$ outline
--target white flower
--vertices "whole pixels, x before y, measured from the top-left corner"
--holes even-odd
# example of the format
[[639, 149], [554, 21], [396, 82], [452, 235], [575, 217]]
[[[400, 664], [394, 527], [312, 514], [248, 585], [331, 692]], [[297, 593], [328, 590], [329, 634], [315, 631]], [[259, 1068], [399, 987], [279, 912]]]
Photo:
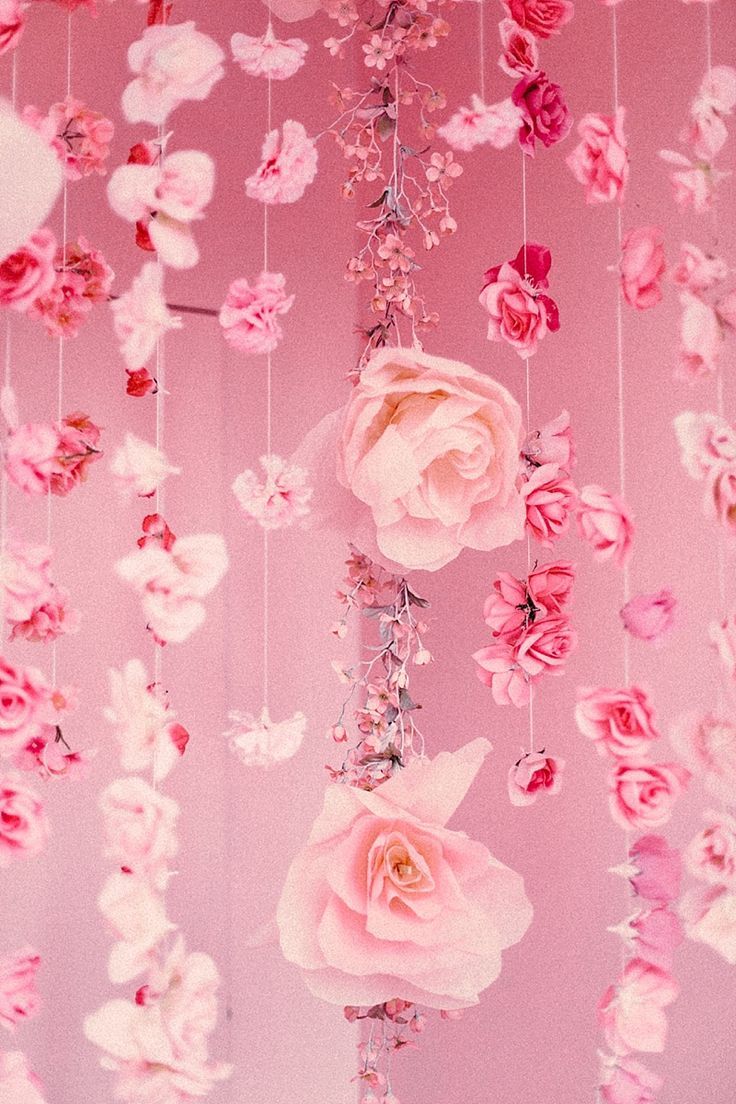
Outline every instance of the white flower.
[[143, 267], [127, 292], [111, 302], [114, 330], [120, 344], [120, 350], [128, 369], [137, 370], [143, 367], [153, 354], [157, 342], [168, 330], [181, 328], [183, 321], [168, 310], [162, 291], [163, 272], [160, 266], [149, 261]]
[[164, 453], [151, 444], [127, 432], [123, 445], [116, 450], [109, 469], [116, 478], [122, 494], [127, 498], [134, 496], [149, 497], [153, 495], [169, 474], [179, 474], [181, 469], [169, 464]]
[[131, 659], [121, 671], [110, 669], [109, 674], [111, 705], [104, 710], [104, 716], [116, 729], [115, 735], [120, 745], [120, 761], [123, 770], [135, 772], [146, 771], [154, 763], [154, 778], [159, 781], [167, 776], [175, 764], [180, 753], [170, 734], [175, 715], [156, 694], [150, 684], [141, 660]]
[[305, 734], [306, 718], [300, 711], [282, 722], [271, 722], [268, 708], [264, 705], [259, 717], [234, 711], [228, 714], [233, 726], [223, 734], [228, 738], [230, 748], [246, 766], [268, 767], [291, 758], [298, 750]]
[[312, 496], [312, 489], [306, 485], [308, 474], [304, 469], [289, 463], [275, 454], [260, 457], [260, 463], [266, 474], [265, 482], [260, 482], [256, 473], [248, 469], [236, 477], [232, 489], [244, 513], [265, 529], [276, 529], [290, 526], [298, 519], [308, 515], [310, 511], [309, 503]]

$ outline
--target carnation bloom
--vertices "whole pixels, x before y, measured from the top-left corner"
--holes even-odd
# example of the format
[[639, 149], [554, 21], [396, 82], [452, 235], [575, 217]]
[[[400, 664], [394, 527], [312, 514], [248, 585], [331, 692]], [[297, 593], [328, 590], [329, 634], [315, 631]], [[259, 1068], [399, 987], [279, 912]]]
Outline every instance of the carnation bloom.
[[128, 369], [134, 371], [143, 367], [154, 353], [158, 341], [169, 330], [181, 328], [183, 321], [168, 310], [163, 294], [163, 272], [160, 265], [148, 261], [135, 278], [129, 290], [110, 303], [113, 314], [114, 330], [120, 344], [120, 350]]
[[484, 846], [445, 826], [473, 781], [491, 745], [481, 738], [454, 753], [444, 752], [431, 761], [417, 759], [372, 792], [335, 783], [327, 787], [323, 812], [316, 821], [306, 845], [290, 867], [276, 914], [284, 956], [299, 966], [310, 989], [324, 1000], [341, 1005], [371, 1006], [396, 998], [442, 1009], [457, 1009], [477, 1003], [479, 993], [496, 979], [501, 969], [501, 950], [520, 940], [530, 924], [532, 911], [519, 876], [494, 858]]
[[622, 242], [622, 251], [619, 264], [622, 293], [627, 304], [639, 310], [651, 309], [662, 300], [661, 281], [666, 269], [662, 231], [657, 227], [645, 226], [628, 231]]
[[654, 711], [645, 690], [637, 685], [618, 690], [604, 688], [578, 689], [578, 699], [575, 711], [575, 721], [581, 733], [593, 741], [599, 754], [621, 759], [646, 755], [652, 741], [660, 736], [655, 719]]
[[274, 454], [260, 457], [260, 463], [267, 477], [261, 483], [256, 473], [248, 469], [238, 475], [232, 485], [232, 489], [244, 513], [263, 528], [269, 530], [287, 527], [309, 514], [312, 489], [307, 485], [308, 473], [303, 469], [287, 462]]
[[84, 103], [69, 95], [61, 102], [53, 104], [45, 116], [34, 107], [25, 107], [22, 118], [43, 136], [56, 153], [64, 167], [66, 177], [71, 180], [77, 180], [94, 173], [105, 175], [114, 129], [113, 123], [100, 113], [90, 110]]
[[675, 802], [686, 787], [691, 777], [690, 772], [678, 763], [652, 763], [635, 759], [617, 761], [609, 776], [609, 809], [614, 820], [624, 829], [647, 830], [663, 827], [670, 819]]
[[664, 636], [673, 629], [677, 602], [670, 588], [665, 588], [655, 593], [638, 595], [625, 604], [620, 613], [625, 629], [633, 636], [639, 639], [659, 644]]
[[293, 120], [286, 120], [283, 124], [281, 130], [273, 129], [265, 137], [262, 150], [262, 164], [245, 182], [246, 195], [267, 204], [291, 203], [299, 200], [316, 175], [318, 158], [316, 144], [308, 136], [303, 125]]
[[36, 974], [41, 963], [41, 957], [33, 948], [25, 947], [0, 959], [0, 1024], [10, 1030], [36, 1015], [39, 1009], [40, 999], [35, 986]]
[[307, 43], [297, 37], [281, 41], [277, 39], [269, 22], [266, 32], [259, 38], [239, 33], [233, 34], [230, 42], [234, 59], [247, 74], [254, 76], [263, 76], [270, 79], [283, 80], [290, 78], [303, 66], [308, 47]]
[[544, 72], [538, 71], [523, 76], [512, 91], [512, 103], [521, 110], [522, 119], [518, 134], [520, 146], [525, 154], [534, 156], [536, 141], [539, 140], [545, 147], [549, 147], [563, 140], [568, 134], [572, 125], [572, 120], [560, 86], [550, 81]]
[[230, 712], [228, 716], [233, 725], [223, 735], [228, 738], [229, 749], [247, 766], [269, 767], [293, 757], [301, 745], [305, 733], [306, 721], [305, 715], [298, 711], [291, 717], [279, 722], [272, 721], [267, 707], [265, 705], [257, 717], [236, 711]]
[[244, 277], [237, 279], [231, 283], [224, 303], [220, 310], [219, 319], [225, 338], [229, 345], [240, 352], [251, 355], [262, 355], [272, 352], [284, 336], [278, 319], [291, 309], [295, 296], [285, 294], [285, 278], [282, 274], [263, 272], [252, 285]]
[[518, 133], [521, 122], [521, 112], [509, 98], [492, 105], [487, 105], [474, 93], [471, 97], [471, 107], [460, 107], [437, 132], [454, 150], [469, 151], [480, 145], [488, 144], [495, 148], [500, 149], [510, 145]]
[[588, 485], [583, 487], [579, 493], [577, 507], [577, 517], [578, 529], [582, 538], [588, 542], [592, 548], [596, 559], [603, 562], [610, 559], [618, 567], [623, 567], [631, 555], [634, 532], [633, 521], [626, 505], [619, 497], [608, 492], [598, 485]]
[[36, 857], [43, 849], [49, 836], [50, 828], [43, 804], [37, 793], [19, 773], [9, 772], [0, 775], [0, 868], [7, 867], [14, 859]]
[[588, 204], [610, 202], [617, 199], [622, 202], [629, 174], [629, 154], [623, 127], [625, 112], [620, 106], [613, 117], [587, 113], [579, 122], [577, 128], [581, 141], [566, 161], [577, 181], [585, 186], [585, 197]]
[[143, 122], [162, 125], [170, 112], [186, 100], [202, 101], [208, 97], [214, 85], [224, 74], [224, 53], [214, 40], [197, 30], [194, 21], [177, 24], [164, 23], [148, 26], [140, 39], [132, 44], [128, 51], [128, 63], [135, 77], [124, 90], [122, 100], [123, 112], [127, 121], [132, 123]]
[[539, 752], [526, 753], [510, 770], [508, 776], [508, 790], [511, 803], [517, 806], [523, 806], [533, 804], [541, 793], [554, 795], [560, 792], [562, 785], [562, 774], [565, 764], [564, 760], [546, 755], [543, 750]]
[[638, 958], [628, 962], [618, 983], [605, 991], [598, 1005], [598, 1019], [605, 1033], [607, 1044], [615, 1053], [624, 1055], [631, 1051], [660, 1052], [664, 1050], [667, 1027], [665, 1008], [678, 997], [679, 987], [674, 979], [664, 971]]
[[122, 493], [129, 498], [134, 496], [151, 497], [162, 484], [169, 474], [179, 474], [181, 469], [169, 464], [165, 455], [157, 447], [127, 432], [123, 445], [118, 448], [112, 458], [110, 469], [115, 478]]

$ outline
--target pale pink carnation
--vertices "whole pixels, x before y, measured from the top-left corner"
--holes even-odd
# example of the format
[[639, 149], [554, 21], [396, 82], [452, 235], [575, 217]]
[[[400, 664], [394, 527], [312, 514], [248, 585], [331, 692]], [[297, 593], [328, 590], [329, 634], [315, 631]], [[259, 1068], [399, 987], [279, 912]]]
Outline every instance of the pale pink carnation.
[[261, 483], [256, 473], [248, 469], [236, 477], [232, 489], [244, 513], [263, 528], [271, 530], [287, 527], [309, 514], [312, 489], [307, 484], [308, 474], [305, 470], [287, 462], [274, 454], [259, 458], [266, 477]]
[[685, 765], [695, 773], [702, 775], [707, 790], [728, 804], [736, 804], [736, 725], [729, 719], [709, 713], [690, 712], [681, 717], [672, 727], [670, 733], [670, 742]]
[[41, 963], [40, 955], [32, 948], [25, 947], [0, 959], [0, 1025], [10, 1030], [36, 1015], [39, 1009], [40, 999], [36, 987], [36, 975]]
[[16, 47], [22, 35], [26, 23], [25, 10], [27, 5], [21, 0], [0, 0], [0, 56]]
[[116, 450], [111, 462], [110, 469], [124, 497], [151, 497], [161, 486], [169, 474], [180, 474], [181, 469], [169, 464], [165, 454], [153, 445], [127, 432], [123, 444]]
[[[663, 1078], [649, 1070], [636, 1059], [626, 1056], [609, 1056], [601, 1055], [600, 1091], [602, 1104], [655, 1104], [660, 1090], [664, 1083]], [[609, 5], [618, 0], [602, 0]]]
[[316, 175], [318, 158], [316, 144], [307, 134], [303, 125], [295, 120], [286, 120], [280, 129], [271, 130], [265, 137], [262, 150], [262, 164], [245, 182], [246, 195], [267, 204], [293, 203], [299, 200]]
[[579, 493], [576, 518], [580, 535], [590, 545], [597, 560], [603, 562], [610, 560], [618, 567], [623, 567], [630, 557], [632, 551], [634, 531], [633, 521], [627, 507], [621, 498], [608, 492], [599, 485], [586, 485]]
[[263, 272], [252, 285], [245, 277], [237, 279], [231, 283], [224, 303], [220, 310], [219, 319], [225, 338], [229, 345], [240, 352], [252, 355], [262, 355], [272, 352], [284, 337], [278, 317], [285, 315], [292, 307], [295, 296], [285, 294], [285, 278], [283, 274]]
[[576, 724], [582, 734], [593, 741], [599, 754], [617, 759], [624, 759], [647, 755], [652, 741], [660, 737], [653, 709], [645, 689], [634, 685], [620, 690], [607, 688], [579, 689], [575, 715]]
[[576, 500], [576, 489], [567, 472], [560, 469], [559, 465], [552, 463], [538, 466], [522, 484], [520, 490], [525, 506], [527, 532], [544, 546], [549, 547], [567, 531]]
[[677, 601], [669, 587], [652, 594], [641, 594], [634, 597], [619, 612], [625, 628], [632, 636], [642, 640], [659, 644], [664, 636], [672, 630], [674, 624]]
[[665, 1008], [677, 998], [679, 991], [678, 983], [667, 973], [641, 959], [633, 959], [627, 963], [617, 984], [610, 987], [602, 996], [597, 1008], [598, 1020], [604, 1031], [608, 1047], [617, 1054], [624, 1055], [631, 1051], [660, 1052], [664, 1050], [667, 1028]]
[[17, 1052], [0, 1052], [0, 1099], [6, 1104], [46, 1104], [41, 1082], [37, 1076], [30, 1071], [24, 1053]]
[[708, 945], [731, 965], [736, 965], [736, 893], [721, 885], [701, 885], [685, 894], [680, 906], [680, 911], [689, 938]]
[[620, 263], [621, 288], [624, 299], [628, 305], [638, 310], [646, 310], [655, 306], [662, 300], [661, 281], [666, 270], [662, 231], [658, 227], [644, 226], [629, 231], [623, 239]]
[[45, 227], [33, 232], [25, 245], [0, 261], [0, 306], [4, 306], [19, 312], [27, 312], [36, 300], [50, 291], [56, 279], [55, 261], [57, 250], [56, 240], [52, 232]]
[[105, 719], [113, 725], [120, 750], [120, 764], [125, 771], [146, 771], [153, 767], [154, 780], [158, 782], [167, 776], [182, 753], [181, 745], [173, 738], [178, 735], [175, 714], [162, 699], [155, 686], [150, 683], [143, 664], [137, 659], [129, 660], [121, 672], [110, 668], [109, 677], [111, 705], [104, 710]]
[[585, 115], [579, 122], [577, 128], [581, 141], [567, 159], [567, 163], [577, 181], [585, 186], [585, 196], [587, 204], [597, 204], [616, 200], [622, 202], [629, 174], [629, 152], [623, 128], [625, 110], [620, 106], [613, 117], [596, 114]]
[[455, 151], [470, 151], [480, 145], [487, 144], [497, 149], [502, 149], [511, 144], [518, 134], [521, 121], [521, 112], [509, 97], [495, 104], [487, 105], [474, 93], [471, 97], [471, 107], [460, 107], [437, 132]]
[[19, 773], [11, 772], [0, 775], [0, 868], [7, 867], [14, 859], [36, 857], [43, 849], [49, 836], [50, 828], [43, 803], [36, 792]]
[[128, 64], [135, 77], [124, 90], [122, 100], [123, 113], [129, 123], [145, 122], [156, 124], [164, 123], [169, 113], [185, 100], [202, 101], [208, 97], [215, 83], [224, 76], [224, 53], [214, 40], [197, 30], [194, 21], [177, 24], [158, 24], [147, 27], [140, 39], [132, 44], [128, 51]]
[[736, 819], [725, 812], [708, 811], [704, 814], [707, 826], [695, 835], [684, 851], [684, 859], [689, 872], [695, 877], [710, 884], [736, 887]]
[[308, 47], [307, 43], [297, 37], [281, 41], [277, 39], [269, 22], [267, 30], [260, 38], [238, 33], [233, 34], [230, 42], [233, 58], [247, 74], [254, 76], [262, 76], [270, 79], [283, 80], [290, 78], [303, 66]]
[[560, 792], [562, 785], [562, 776], [565, 764], [564, 760], [546, 755], [543, 750], [539, 752], [526, 754], [510, 769], [507, 782], [510, 801], [514, 806], [525, 806], [534, 803], [541, 793], [554, 795]]
[[682, 243], [680, 257], [677, 265], [672, 269], [671, 274], [674, 283], [683, 289], [696, 293], [708, 290], [723, 282], [727, 278], [729, 270], [726, 262], [720, 258], [705, 253], [698, 247], [690, 243]]
[[609, 799], [609, 809], [614, 820], [623, 828], [644, 831], [663, 827], [670, 819], [675, 803], [686, 787], [691, 777], [690, 772], [679, 763], [652, 763], [636, 760], [620, 760], [612, 769], [608, 779]]
[[172, 314], [167, 307], [162, 288], [163, 272], [161, 266], [148, 261], [135, 278], [129, 290], [110, 303], [116, 337], [120, 343], [120, 350], [128, 369], [137, 370], [144, 366], [153, 354], [158, 341], [169, 330], [182, 328], [182, 318]]
[[509, 76], [515, 79], [539, 69], [539, 52], [535, 36], [532, 32], [516, 23], [514, 19], [506, 18], [499, 23], [499, 28], [502, 50], [499, 60], [500, 67]]
[[265, 705], [258, 716], [233, 711], [227, 716], [233, 725], [223, 734], [228, 740], [230, 750], [247, 766], [270, 767], [293, 757], [301, 745], [305, 733], [306, 721], [305, 715], [299, 712], [280, 722], [271, 721], [268, 709]]

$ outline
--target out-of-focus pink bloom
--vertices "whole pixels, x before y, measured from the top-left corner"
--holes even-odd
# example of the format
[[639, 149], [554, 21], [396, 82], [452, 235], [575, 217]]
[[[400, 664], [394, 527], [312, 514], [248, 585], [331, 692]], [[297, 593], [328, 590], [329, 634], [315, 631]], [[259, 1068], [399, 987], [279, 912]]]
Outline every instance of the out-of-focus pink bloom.
[[562, 27], [572, 19], [574, 14], [574, 0], [503, 0], [504, 6], [510, 19], [520, 26], [527, 29], [537, 38], [545, 39], [560, 32]]
[[98, 897], [98, 907], [117, 939], [111, 950], [108, 962], [108, 975], [114, 984], [123, 984], [140, 975], [153, 964], [155, 951], [161, 942], [175, 927], [168, 918], [163, 897], [147, 878], [123, 870], [110, 874]]
[[41, 963], [40, 955], [32, 948], [25, 947], [0, 959], [0, 1024], [11, 1031], [19, 1024], [36, 1015], [39, 1009], [40, 999], [35, 986], [36, 975]]
[[625, 109], [619, 106], [614, 117], [588, 113], [578, 123], [577, 130], [581, 140], [573, 152], [567, 157], [566, 161], [577, 181], [585, 186], [585, 196], [587, 204], [598, 204], [617, 200], [622, 203], [629, 174], [629, 156], [627, 143], [623, 128]]
[[629, 231], [623, 239], [620, 262], [621, 290], [627, 304], [638, 310], [646, 310], [655, 306], [662, 300], [661, 281], [666, 270], [662, 231], [658, 227], [644, 226]]
[[627, 603], [620, 612], [624, 627], [629, 633], [639, 639], [658, 644], [664, 635], [670, 632], [674, 624], [677, 601], [669, 587], [654, 593], [637, 595]]
[[190, 268], [198, 263], [199, 253], [193, 238], [190, 223], [201, 218], [213, 194], [215, 170], [213, 160], [205, 153], [193, 150], [182, 150], [164, 157], [160, 165], [130, 163], [117, 167], [108, 183], [108, 199], [115, 213], [131, 222], [145, 224], [152, 244], [163, 263], [178, 269]]
[[681, 717], [671, 728], [670, 741], [681, 759], [692, 771], [703, 776], [704, 783], [707, 789], [726, 803], [733, 804], [736, 800], [736, 725], [729, 719], [708, 713], [690, 712]]
[[166, 777], [178, 760], [183, 750], [175, 738], [180, 727], [175, 722], [175, 714], [162, 699], [155, 685], [151, 685], [143, 665], [138, 659], [129, 660], [121, 671], [110, 669], [109, 676], [111, 705], [104, 711], [105, 718], [114, 726], [116, 738], [120, 747], [120, 764], [125, 771], [146, 771], [153, 766], [153, 776], [157, 782]]
[[56, 275], [54, 286], [45, 294], [34, 300], [29, 311], [31, 317], [40, 318], [49, 334], [54, 336], [73, 337], [95, 303], [108, 302], [114, 274], [101, 252], [90, 245], [82, 236], [75, 242], [69, 242], [55, 254]]
[[671, 274], [674, 283], [683, 289], [696, 293], [708, 290], [716, 286], [727, 278], [729, 269], [727, 263], [721, 258], [706, 254], [698, 247], [690, 243], [682, 243], [681, 248], [680, 258], [676, 266], [672, 269]]
[[80, 618], [78, 612], [70, 606], [70, 596], [66, 590], [52, 586], [27, 619], [12, 625], [10, 640], [21, 638], [31, 642], [47, 642], [55, 640], [60, 636], [78, 631]]
[[699, 886], [684, 895], [680, 908], [680, 913], [684, 923], [687, 936], [691, 939], [704, 943], [712, 948], [731, 965], [736, 965], [736, 894], [724, 886]]
[[302, 123], [292, 120], [286, 120], [280, 129], [273, 129], [265, 137], [262, 150], [262, 163], [254, 173], [246, 179], [245, 188], [247, 196], [267, 204], [293, 203], [299, 200], [316, 175], [318, 158], [316, 144], [309, 138]]
[[487, 144], [497, 149], [502, 149], [511, 144], [518, 133], [521, 122], [521, 113], [509, 97], [495, 104], [487, 105], [474, 93], [471, 97], [471, 106], [459, 108], [437, 132], [455, 151], [470, 151], [480, 145]]
[[612, 926], [608, 930], [620, 936], [629, 950], [637, 957], [663, 970], [668, 970], [672, 968], [675, 950], [681, 945], [684, 935], [681, 923], [676, 913], [663, 905], [633, 915], [619, 925]]
[[100, 795], [99, 803], [104, 819], [106, 838], [106, 855], [127, 873], [148, 878], [160, 891], [166, 888], [166, 864], [176, 854], [178, 847], [175, 830], [179, 807], [176, 802], [155, 790], [142, 777], [131, 776], [115, 780]]
[[507, 75], [514, 79], [539, 70], [539, 53], [535, 35], [528, 29], [521, 26], [512, 18], [505, 18], [499, 23], [499, 28], [502, 50], [499, 60], [500, 67]]
[[692, 162], [681, 153], [669, 150], [660, 150], [659, 156], [666, 162], [676, 167], [671, 176], [675, 202], [680, 207], [685, 209], [691, 206], [696, 213], [702, 213], [710, 209], [716, 189], [722, 180], [726, 179], [729, 174], [715, 169], [712, 165], [702, 162]]
[[128, 64], [135, 77], [124, 90], [122, 100], [123, 114], [130, 123], [144, 122], [162, 125], [170, 112], [186, 100], [202, 101], [208, 97], [215, 83], [224, 76], [224, 53], [214, 40], [197, 30], [194, 21], [177, 24], [160, 24], [147, 27], [140, 39], [132, 44], [128, 51]]
[[[7, 102], [0, 105], [0, 142], [5, 150], [12, 150], [12, 156], [6, 157], [3, 166], [3, 188], [4, 204], [2, 226], [0, 230], [0, 258], [7, 258], [22, 249], [48, 216], [61, 188], [62, 174], [57, 158], [42, 138], [30, 127], [23, 123]], [[8, 270], [4, 259], [0, 267], [0, 289], [4, 288]], [[13, 283], [18, 284], [18, 272]]]
[[714, 518], [725, 528], [733, 533], [736, 532], [736, 463], [715, 465], [706, 473], [706, 490], [704, 504], [706, 516]]
[[300, 712], [280, 722], [271, 721], [268, 709], [265, 705], [258, 716], [234, 711], [228, 714], [228, 719], [233, 723], [225, 733], [231, 751], [247, 766], [270, 767], [293, 757], [301, 745], [306, 730], [306, 717]]
[[127, 432], [123, 445], [118, 448], [112, 458], [110, 469], [115, 478], [122, 493], [129, 498], [134, 496], [151, 497], [170, 474], [179, 474], [181, 469], [169, 464], [165, 455], [153, 445]]
[[247, 278], [239, 278], [231, 283], [224, 303], [220, 310], [219, 321], [228, 344], [242, 353], [262, 355], [273, 351], [284, 336], [278, 319], [291, 309], [295, 296], [285, 294], [285, 278], [283, 274], [263, 272], [251, 286]]
[[614, 820], [623, 828], [644, 831], [663, 827], [669, 821], [676, 801], [686, 787], [691, 777], [690, 772], [679, 763], [655, 763], [621, 760], [612, 769], [608, 779], [609, 797], [609, 809]]
[[709, 69], [691, 106], [691, 123], [685, 137], [692, 146], [696, 158], [709, 162], [718, 154], [726, 142], [728, 133], [724, 118], [731, 114], [736, 104], [736, 69], [723, 65], [713, 67]]
[[61, 436], [54, 425], [43, 423], [26, 423], [13, 430], [8, 436], [5, 453], [5, 471], [8, 478], [16, 487], [28, 494], [48, 494], [52, 476], [60, 471], [57, 456]]
[[37, 793], [20, 774], [10, 772], [0, 775], [0, 868], [6, 867], [15, 859], [36, 857], [43, 849], [49, 836], [50, 828], [43, 804]]
[[297, 37], [281, 41], [277, 39], [269, 22], [267, 30], [260, 38], [238, 33], [233, 34], [230, 41], [233, 58], [247, 74], [278, 80], [285, 80], [294, 75], [303, 65], [308, 48], [307, 43]]
[[510, 770], [508, 776], [508, 790], [511, 803], [516, 806], [525, 806], [534, 803], [541, 793], [552, 795], [559, 793], [562, 787], [562, 776], [565, 764], [564, 760], [546, 755], [543, 751], [525, 754]]
[[684, 851], [685, 864], [693, 876], [707, 883], [732, 887], [736, 886], [736, 819], [725, 812], [708, 811], [704, 814], [707, 826], [694, 836]]
[[0, 656], [0, 758], [7, 758], [38, 734], [38, 730], [55, 718], [50, 704], [52, 692], [40, 671], [33, 667], [24, 667], [16, 665]]
[[53, 585], [50, 572], [52, 553], [51, 548], [10, 540], [0, 554], [0, 601], [5, 619], [10, 624], [21, 623], [29, 619], [48, 594]]
[[555, 464], [569, 473], [576, 463], [576, 451], [570, 423], [569, 413], [564, 409], [557, 418], [545, 424], [538, 430], [530, 434], [522, 447], [521, 454], [528, 467], [536, 468], [542, 465]]
[[711, 641], [717, 652], [724, 668], [730, 678], [736, 679], [736, 611], [725, 616], [720, 622], [712, 622], [709, 628], [709, 634]]
[[50, 473], [50, 489], [52, 494], [63, 496], [87, 480], [89, 465], [102, 458], [103, 453], [99, 448], [101, 430], [84, 412], [76, 411], [65, 416], [56, 426], [59, 437], [56, 455], [56, 469]]
[[21, 312], [27, 312], [36, 299], [50, 291], [56, 279], [55, 262], [57, 249], [56, 240], [52, 232], [46, 228], [35, 230], [26, 244], [5, 258], [0, 263], [0, 305]]
[[616, 1054], [624, 1055], [631, 1051], [660, 1052], [664, 1050], [667, 1028], [665, 1008], [678, 997], [679, 987], [675, 979], [662, 970], [641, 959], [632, 959], [626, 966], [617, 984], [608, 988], [597, 1005], [598, 1020], [605, 1033], [607, 1044]]
[[512, 92], [512, 102], [522, 112], [522, 120], [518, 134], [520, 146], [526, 155], [534, 156], [537, 139], [547, 148], [563, 140], [568, 134], [572, 126], [572, 119], [560, 86], [550, 81], [544, 72], [538, 71], [522, 77]]
[[711, 375], [717, 370], [723, 339], [723, 333], [715, 309], [698, 296], [686, 290], [681, 293], [680, 299], [683, 309], [680, 326], [681, 344], [680, 351], [682, 375], [688, 379], [697, 379], [706, 375]]
[[628, 879], [636, 895], [645, 900], [660, 904], [668, 904], [679, 897], [682, 872], [682, 862], [679, 850], [670, 847], [665, 837], [654, 834], [647, 834], [634, 842], [629, 851], [629, 863], [620, 868], [614, 868], [613, 872], [620, 873]]
[[484, 274], [485, 284], [478, 300], [489, 315], [488, 340], [506, 340], [523, 359], [536, 353], [539, 340], [549, 331], [556, 332], [559, 328], [559, 317], [557, 307], [553, 299], [545, 293], [549, 285], [547, 277], [551, 266], [551, 255], [549, 249], [536, 243], [525, 243], [514, 260], [491, 268]]
[[703, 480], [714, 470], [736, 462], [736, 430], [719, 415], [706, 412], [698, 413], [687, 411], [676, 416], [674, 423], [677, 438], [680, 445], [682, 463], [689, 475], [694, 479]]
[[7, 1104], [46, 1104], [41, 1083], [38, 1077], [30, 1071], [25, 1055], [20, 1051], [0, 1052], [0, 1098]]
[[[602, 1104], [654, 1104], [664, 1083], [663, 1079], [635, 1059], [624, 1056], [609, 1056], [601, 1055], [600, 1091]], [[609, 6], [619, 0], [602, 0]]]
[[533, 471], [521, 487], [520, 491], [525, 503], [527, 531], [545, 547], [552, 547], [553, 543], [567, 531], [571, 515], [576, 499], [576, 490], [567, 472], [561, 470], [557, 464], [544, 464]]
[[716, 302], [715, 308], [719, 321], [733, 331], [736, 331], [736, 290], [733, 290]]
[[582, 734], [593, 741], [599, 754], [617, 759], [624, 759], [647, 755], [652, 741], [661, 735], [657, 728], [654, 711], [645, 690], [635, 685], [625, 689], [616, 690], [605, 688], [579, 689], [575, 715], [576, 724]]
[[309, 514], [312, 489], [307, 485], [308, 473], [303, 469], [289, 463], [273, 454], [259, 458], [266, 477], [261, 483], [256, 473], [249, 469], [237, 476], [231, 487], [244, 513], [265, 529], [277, 529], [286, 527]]
[[26, 4], [19, 0], [0, 0], [0, 55], [14, 49], [17, 45], [22, 35], [25, 25], [25, 12]]
[[148, 261], [135, 278], [129, 290], [110, 303], [113, 314], [113, 324], [127, 368], [131, 370], [138, 370], [147, 363], [155, 350], [157, 342], [169, 330], [181, 328], [183, 321], [168, 310], [162, 290], [163, 274], [161, 266]]
[[590, 545], [597, 560], [603, 562], [610, 560], [618, 567], [623, 567], [630, 557], [633, 545], [634, 527], [630, 512], [621, 498], [608, 492], [599, 485], [586, 485], [579, 493], [576, 516], [580, 535]]
[[110, 146], [114, 133], [114, 124], [100, 113], [91, 110], [83, 103], [70, 95], [63, 101], [52, 105], [45, 116], [34, 107], [24, 108], [23, 119], [49, 141], [63, 165], [68, 179], [76, 180], [94, 173], [105, 175], [107, 170], [105, 163], [109, 156]]

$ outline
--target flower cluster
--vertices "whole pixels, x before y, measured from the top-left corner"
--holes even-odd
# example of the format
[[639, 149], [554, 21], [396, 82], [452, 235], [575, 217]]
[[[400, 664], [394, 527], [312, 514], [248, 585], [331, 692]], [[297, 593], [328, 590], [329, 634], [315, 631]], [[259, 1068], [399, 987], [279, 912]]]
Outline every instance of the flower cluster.
[[50, 548], [11, 540], [0, 553], [0, 609], [10, 633], [10, 641], [20, 638], [36, 642], [49, 642], [63, 634], [76, 631], [79, 624], [79, 614], [69, 606], [69, 593], [54, 585], [51, 575], [52, 552]]
[[56, 423], [25, 423], [12, 428], [8, 435], [5, 451], [5, 471], [9, 481], [27, 495], [44, 495], [50, 493], [64, 497], [87, 479], [89, 466], [103, 455], [99, 447], [101, 429], [83, 412], [72, 412]]
[[244, 514], [267, 530], [281, 529], [292, 525], [309, 514], [312, 489], [307, 485], [308, 474], [304, 469], [289, 463], [274, 453], [260, 458], [260, 463], [266, 477], [262, 483], [254, 471], [247, 469], [238, 475], [232, 485], [233, 492]]
[[27, 106], [22, 113], [23, 120], [37, 130], [55, 152], [63, 166], [67, 180], [77, 180], [94, 173], [105, 175], [107, 170], [105, 163], [109, 156], [110, 146], [114, 133], [113, 123], [100, 113], [91, 110], [82, 102], [68, 95], [64, 101], [53, 104], [45, 115], [35, 107]]
[[537, 350], [539, 341], [549, 332], [556, 332], [559, 328], [559, 315], [556, 303], [546, 292], [549, 287], [548, 275], [552, 262], [551, 253], [547, 247], [532, 242], [523, 244], [514, 260], [490, 267], [484, 275], [484, 286], [478, 300], [489, 316], [487, 340], [506, 341], [523, 359], [532, 356]]

